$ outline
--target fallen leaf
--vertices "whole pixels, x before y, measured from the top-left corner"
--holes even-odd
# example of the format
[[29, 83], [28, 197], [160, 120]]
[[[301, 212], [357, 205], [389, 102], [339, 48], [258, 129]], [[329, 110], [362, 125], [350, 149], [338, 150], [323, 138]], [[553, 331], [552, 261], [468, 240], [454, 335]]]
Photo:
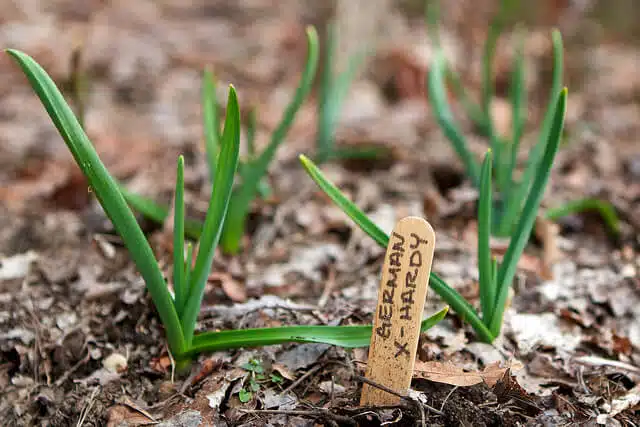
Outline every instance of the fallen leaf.
[[162, 374], [166, 374], [169, 370], [171, 366], [171, 362], [170, 358], [166, 355], [154, 358], [150, 361], [150, 368], [154, 371]]
[[298, 404], [298, 400], [296, 396], [292, 393], [288, 392], [286, 393], [282, 393], [278, 390], [272, 388], [264, 390], [261, 396], [261, 400], [264, 408], [269, 409], [290, 410], [295, 409]]
[[208, 282], [215, 283], [216, 287], [219, 285], [222, 289], [227, 297], [234, 302], [242, 303], [247, 301], [247, 294], [245, 285], [239, 281], [234, 279], [231, 274], [219, 272], [212, 272], [208, 278]]
[[202, 364], [199, 372], [195, 375], [191, 381], [191, 387], [197, 384], [212, 373], [216, 369], [222, 365], [222, 361], [219, 359], [206, 359]]
[[325, 344], [302, 344], [294, 346], [290, 349], [279, 354], [276, 361], [279, 364], [284, 366], [291, 371], [295, 371], [299, 369], [303, 369], [317, 362], [317, 360], [332, 346]]
[[484, 382], [490, 387], [493, 387], [503, 376], [510, 367], [500, 367], [499, 362], [493, 363], [487, 366], [481, 371], [466, 371], [460, 367], [446, 362], [430, 361], [426, 362], [416, 361], [413, 378], [420, 378], [442, 383], [458, 386], [470, 386]]
[[536, 217], [535, 231], [536, 235], [541, 241], [543, 246], [542, 263], [542, 269], [540, 272], [542, 278], [549, 280], [552, 278], [552, 269], [553, 265], [560, 257], [560, 252], [558, 245], [559, 226], [555, 223], [541, 216]]
[[624, 411], [628, 409], [637, 408], [640, 403], [640, 384], [634, 387], [621, 397], [614, 399], [611, 403], [611, 410], [609, 416], [613, 417]]
[[272, 366], [272, 370], [277, 372], [284, 378], [290, 381], [294, 381], [295, 379], [295, 374], [285, 366], [278, 363], [273, 363]]
[[133, 427], [136, 426], [148, 425], [154, 422], [156, 420], [151, 419], [137, 411], [131, 409], [124, 405], [120, 404], [113, 406], [108, 410], [107, 417], [107, 427], [115, 427], [125, 425]]
[[491, 389], [496, 396], [499, 404], [503, 404], [511, 401], [519, 407], [526, 409], [534, 409], [536, 413], [541, 412], [540, 408], [536, 404], [534, 398], [527, 393], [520, 385], [511, 374], [511, 370], [507, 368], [501, 377], [497, 381]]

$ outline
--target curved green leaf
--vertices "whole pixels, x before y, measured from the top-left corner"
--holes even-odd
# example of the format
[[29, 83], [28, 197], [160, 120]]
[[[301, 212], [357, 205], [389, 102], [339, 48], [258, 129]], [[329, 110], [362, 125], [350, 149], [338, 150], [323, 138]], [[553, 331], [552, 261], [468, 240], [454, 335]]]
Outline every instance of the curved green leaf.
[[291, 102], [288, 106], [280, 123], [272, 135], [270, 143], [257, 159], [246, 164], [243, 170], [243, 182], [233, 196], [229, 209], [229, 214], [225, 225], [221, 243], [224, 252], [234, 254], [240, 250], [240, 242], [244, 232], [246, 220], [251, 202], [254, 200], [260, 182], [267, 172], [269, 165], [273, 159], [277, 149], [284, 140], [300, 107], [311, 90], [318, 63], [318, 37], [316, 31], [313, 27], [308, 27], [306, 32], [307, 36], [307, 61], [298, 87]]
[[226, 117], [221, 143], [221, 148], [216, 167], [216, 174], [198, 251], [195, 264], [190, 278], [189, 292], [184, 309], [180, 311], [185, 340], [188, 346], [192, 338], [204, 291], [205, 286], [210, 270], [215, 251], [222, 232], [224, 222], [226, 218], [239, 156], [240, 132], [240, 113], [235, 89], [231, 86], [229, 90]]
[[561, 35], [559, 31], [555, 30], [552, 32], [553, 52], [553, 60], [554, 66], [553, 73], [552, 86], [550, 92], [549, 102], [541, 128], [538, 139], [527, 160], [527, 165], [520, 181], [513, 192], [509, 194], [509, 198], [506, 202], [506, 210], [501, 220], [499, 234], [502, 235], [509, 235], [513, 230], [514, 224], [519, 216], [525, 199], [529, 191], [537, 173], [541, 170], [540, 166], [539, 168], [541, 157], [545, 151], [546, 144], [548, 143], [551, 129], [554, 119], [554, 115], [556, 111], [556, 102], [562, 88], [563, 64], [563, 48]]
[[586, 198], [567, 202], [554, 208], [547, 209], [544, 214], [547, 219], [556, 220], [562, 217], [573, 214], [588, 211], [596, 211], [602, 218], [605, 224], [611, 233], [616, 236], [620, 234], [619, 223], [619, 219], [613, 206], [611, 203], [596, 199]]
[[554, 119], [541, 163], [530, 193], [524, 207], [515, 232], [511, 240], [498, 272], [497, 283], [497, 289], [494, 313], [489, 328], [493, 336], [498, 336], [500, 332], [509, 288], [516, 272], [518, 262], [529, 239], [550, 174], [555, 156], [558, 150], [563, 130], [567, 101], [567, 89], [565, 88], [560, 93], [557, 99], [557, 104], [554, 109], [555, 113]]
[[478, 246], [477, 250], [478, 256], [479, 284], [481, 309], [483, 322], [488, 325], [493, 311], [493, 305], [495, 298], [495, 283], [493, 279], [491, 250], [490, 243], [492, 220], [492, 198], [493, 194], [492, 181], [492, 154], [490, 149], [486, 154], [483, 162], [481, 171], [478, 208]]
[[445, 135], [451, 142], [457, 154], [463, 163], [465, 167], [467, 175], [476, 187], [479, 185], [479, 165], [468, 147], [465, 139], [462, 133], [454, 122], [453, 116], [448, 103], [445, 82], [445, 75], [446, 65], [444, 56], [442, 52], [438, 51], [435, 55], [428, 77], [429, 100], [436, 116], [439, 124]]
[[176, 308], [178, 308], [178, 315], [180, 315], [180, 309], [184, 305], [186, 298], [188, 285], [185, 281], [184, 242], [184, 224], [185, 216], [184, 193], [184, 157], [179, 155], [177, 169], [174, 202], [174, 224], [173, 237], [174, 241], [173, 268], [173, 282], [175, 297], [174, 299]]
[[[299, 155], [300, 161], [307, 172], [320, 188], [366, 233], [383, 248], [388, 247], [389, 236], [372, 221], [332, 183], [322, 173], [313, 162], [304, 155]], [[435, 273], [431, 271], [429, 282], [429, 286], [464, 320], [468, 321], [482, 340], [486, 342], [493, 342], [493, 337], [474, 309], [456, 290], [451, 287]]]
[[[323, 343], [348, 348], [365, 347], [369, 345], [373, 328], [373, 325], [356, 325], [354, 326], [289, 326], [273, 328], [264, 328], [211, 332], [207, 332], [194, 336], [192, 345], [186, 354], [193, 355], [204, 352], [211, 352], [233, 348], [252, 347], [280, 344], [289, 342], [306, 343]], [[448, 311], [448, 306], [421, 322], [421, 332], [424, 332], [442, 320]]]
[[6, 52], [14, 58], [25, 74], [90, 185], [92, 190], [123, 241], [136, 265], [144, 279], [165, 328], [170, 348], [174, 355], [179, 355], [184, 349], [185, 343], [177, 312], [163, 276], [150, 246], [120, 191], [116, 182], [109, 173], [59, 90], [43, 68], [29, 56], [22, 52], [10, 49]]

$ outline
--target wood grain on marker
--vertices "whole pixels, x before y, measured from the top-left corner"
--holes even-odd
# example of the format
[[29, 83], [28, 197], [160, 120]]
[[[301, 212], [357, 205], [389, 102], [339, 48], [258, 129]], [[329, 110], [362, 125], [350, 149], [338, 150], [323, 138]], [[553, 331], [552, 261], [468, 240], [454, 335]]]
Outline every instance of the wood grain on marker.
[[[435, 244], [435, 233], [428, 222], [418, 217], [405, 217], [397, 223], [390, 237], [385, 257], [380, 285], [373, 332], [371, 340], [366, 374], [367, 378], [402, 394], [406, 394], [410, 385], [414, 366], [421, 324]], [[364, 383], [360, 402], [362, 406], [393, 405], [399, 403], [398, 397]]]

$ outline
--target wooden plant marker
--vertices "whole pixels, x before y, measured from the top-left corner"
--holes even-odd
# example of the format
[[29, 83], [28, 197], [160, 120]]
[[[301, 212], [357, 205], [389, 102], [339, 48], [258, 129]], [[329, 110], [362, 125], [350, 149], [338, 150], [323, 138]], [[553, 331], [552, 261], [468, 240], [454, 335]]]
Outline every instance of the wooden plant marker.
[[[366, 378], [402, 394], [406, 394], [412, 378], [421, 324], [435, 244], [435, 232], [428, 222], [418, 217], [405, 217], [397, 223], [391, 235], [385, 256], [372, 335], [370, 345], [366, 374]], [[368, 384], [364, 384], [360, 402], [361, 406], [397, 405], [401, 398]]]

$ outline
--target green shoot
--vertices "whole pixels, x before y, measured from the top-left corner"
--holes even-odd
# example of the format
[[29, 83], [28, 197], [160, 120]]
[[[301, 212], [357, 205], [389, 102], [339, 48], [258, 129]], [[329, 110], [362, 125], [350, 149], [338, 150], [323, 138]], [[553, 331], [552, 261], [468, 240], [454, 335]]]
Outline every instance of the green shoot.
[[561, 140], [566, 110], [567, 96], [567, 89], [565, 88], [560, 93], [555, 107], [550, 130], [540, 165], [516, 227], [516, 228], [497, 274], [497, 281], [496, 298], [493, 315], [491, 319], [490, 328], [495, 337], [500, 333], [509, 288], [516, 272], [518, 261], [529, 239], [550, 174], [553, 162]]
[[378, 153], [362, 152], [355, 150], [345, 151], [335, 149], [335, 136], [338, 118], [348, 91], [348, 89], [365, 60], [368, 53], [364, 51], [349, 58], [346, 69], [335, 76], [335, 68], [337, 41], [335, 25], [332, 21], [327, 24], [326, 49], [321, 79], [320, 93], [318, 97], [318, 114], [317, 147], [316, 162], [321, 163], [337, 158], [354, 157], [370, 157]]
[[209, 170], [210, 179], [212, 184], [216, 175], [216, 170], [217, 158], [220, 147], [220, 138], [221, 140], [218, 106], [215, 81], [212, 73], [209, 69], [205, 69], [203, 77], [202, 92], [202, 108], [203, 124], [205, 140], [205, 148]]
[[185, 267], [184, 222], [185, 213], [184, 196], [184, 159], [181, 155], [178, 160], [174, 201], [174, 252], [173, 263], [174, 267], [173, 272], [174, 296], [175, 305], [178, 309], [179, 316], [181, 312], [180, 308], [184, 306], [188, 293], [187, 283], [185, 279], [186, 272]]
[[80, 125], [84, 128], [85, 124], [87, 88], [89, 84], [89, 77], [82, 67], [83, 45], [78, 43], [75, 47], [72, 53], [70, 63], [71, 69], [70, 82], [72, 86], [71, 94], [71, 98], [76, 109], [76, 114]]
[[[300, 161], [309, 175], [334, 203], [344, 211], [353, 221], [381, 247], [386, 248], [390, 237], [381, 229], [363, 212], [338, 189], [334, 184], [330, 182], [312, 161], [304, 155], [300, 155]], [[463, 320], [467, 320], [474, 328], [483, 341], [490, 342], [494, 339], [471, 305], [454, 289], [432, 271], [430, 275], [429, 285]]]
[[465, 167], [467, 175], [476, 186], [479, 184], [479, 166], [470, 149], [462, 133], [454, 122], [453, 114], [448, 104], [445, 82], [445, 77], [446, 61], [442, 52], [437, 51], [428, 76], [428, 83], [429, 99], [436, 116], [438, 122], [447, 138], [452, 142], [454, 150], [462, 161]]
[[[530, 191], [504, 258], [500, 264], [491, 256], [490, 243], [490, 233], [492, 222], [492, 155], [491, 150], [486, 154], [479, 177], [480, 197], [478, 208], [478, 256], [480, 279], [480, 301], [482, 318], [476, 311], [460, 294], [448, 285], [435, 273], [431, 273], [429, 284], [434, 290], [463, 320], [469, 322], [481, 340], [491, 343], [498, 337], [501, 329], [508, 291], [516, 271], [518, 261], [528, 240], [546, 187], [554, 159], [560, 143], [566, 110], [567, 90], [563, 89], [557, 97], [552, 123], [537, 175]], [[318, 185], [358, 226], [381, 246], [387, 247], [389, 236], [376, 225], [336, 187], [328, 180], [311, 160], [301, 154], [300, 160], [308, 174]]]
[[121, 193], [115, 180], [111, 177], [73, 113], [55, 84], [41, 66], [26, 54], [15, 50], [6, 50], [14, 58], [22, 69], [80, 168], [87, 179], [90, 186], [123, 241], [145, 282], [165, 328], [170, 349], [175, 354], [180, 354], [186, 350], [182, 328], [170, 294], [167, 288], [164, 278], [149, 244]]
[[[278, 344], [285, 342], [310, 343], [322, 343], [347, 348], [367, 347], [369, 345], [372, 331], [372, 325], [349, 325], [347, 326], [288, 326], [273, 328], [260, 328], [231, 331], [207, 332], [195, 335], [190, 349], [188, 353], [193, 355], [205, 352], [212, 352], [234, 348], [264, 346]], [[448, 311], [447, 306], [421, 322], [421, 332], [425, 331], [444, 319]]]
[[[272, 191], [265, 179], [269, 166], [275, 156], [277, 149], [285, 139], [298, 111], [311, 91], [318, 63], [318, 44], [317, 33], [313, 27], [309, 27], [306, 32], [308, 49], [306, 63], [299, 85], [279, 124], [273, 134], [267, 147], [258, 155], [255, 149], [256, 111], [250, 113], [247, 128], [247, 144], [248, 158], [238, 164], [237, 171], [241, 178], [241, 184], [232, 191], [229, 209], [231, 213], [224, 225], [221, 237], [221, 246], [224, 253], [235, 254], [240, 250], [240, 243], [245, 230], [246, 219], [252, 202], [258, 194], [263, 197], [268, 197]], [[211, 71], [205, 70], [203, 78], [202, 101], [202, 110], [207, 160], [211, 182], [215, 185], [216, 169], [221, 142], [219, 110], [217, 104], [215, 79]], [[130, 206], [152, 221], [162, 223], [166, 220], [169, 214], [168, 208], [150, 199], [127, 190], [123, 185], [119, 186]], [[188, 218], [185, 223], [185, 232], [188, 238], [198, 239], [203, 226], [200, 222]]]
[[229, 207], [230, 213], [224, 228], [221, 243], [224, 253], [235, 254], [240, 250], [241, 239], [244, 234], [246, 220], [251, 204], [258, 190], [260, 181], [267, 173], [269, 165], [275, 156], [276, 150], [284, 140], [291, 126], [298, 111], [311, 90], [318, 63], [318, 40], [316, 30], [310, 26], [307, 30], [307, 61], [298, 87], [291, 102], [286, 109], [282, 119], [274, 132], [268, 145], [260, 155], [243, 166], [242, 184], [235, 190]]
[[[158, 203], [149, 198], [137, 194], [129, 190], [122, 184], [118, 183], [119, 190], [131, 208], [140, 213], [145, 217], [158, 224], [163, 224], [170, 214], [169, 208]], [[199, 240], [203, 224], [199, 221], [193, 219], [185, 218], [184, 229], [185, 236], [193, 240]]]
[[545, 209], [545, 218], [553, 221], [565, 216], [588, 211], [595, 211], [601, 216], [608, 230], [614, 236], [618, 236], [620, 233], [619, 219], [612, 204], [598, 199], [586, 198], [567, 202], [554, 208]]
[[478, 207], [478, 265], [480, 288], [480, 304], [483, 315], [483, 322], [487, 323], [487, 316], [493, 312], [493, 306], [495, 298], [495, 286], [493, 282], [493, 269], [490, 245], [492, 218], [492, 162], [491, 149], [486, 154], [482, 167], [480, 181], [480, 187]]
[[217, 245], [221, 235], [227, 212], [239, 157], [240, 133], [240, 112], [235, 91], [231, 87], [227, 109], [227, 114], [221, 141], [221, 150], [217, 161], [215, 179], [199, 245], [194, 267], [188, 285], [189, 291], [184, 308], [179, 308], [183, 314], [182, 323], [185, 341], [189, 347], [193, 335], [205, 287]]
[[448, 66], [440, 48], [435, 25], [436, 18], [428, 15], [432, 42], [437, 49], [428, 78], [429, 100], [444, 134], [451, 142], [456, 153], [463, 163], [467, 175], [475, 187], [480, 188], [480, 168], [474, 156], [471, 152], [461, 129], [454, 119], [449, 105], [445, 81], [449, 78], [455, 94], [460, 98], [470, 118], [490, 141], [494, 167], [492, 173], [496, 181], [496, 194], [492, 195], [494, 216], [493, 215], [491, 233], [500, 236], [509, 236], [514, 230], [516, 223], [522, 212], [524, 203], [532, 189], [531, 184], [541, 170], [540, 163], [549, 135], [554, 117], [556, 101], [562, 87], [563, 53], [562, 40], [559, 31], [552, 32], [554, 69], [550, 99], [540, 131], [538, 142], [533, 148], [521, 179], [516, 181], [517, 158], [526, 118], [526, 96], [523, 36], [520, 34], [511, 76], [511, 85], [509, 91], [513, 119], [511, 136], [506, 138], [496, 134], [491, 109], [491, 104], [494, 93], [494, 84], [491, 78], [493, 58], [497, 41], [504, 23], [504, 14], [508, 14], [512, 6], [509, 2], [503, 1], [500, 14], [491, 25], [486, 43], [483, 57], [481, 102], [479, 107], [471, 102], [457, 75]]
[[[48, 74], [29, 56], [17, 50], [6, 50], [20, 66], [87, 180], [92, 190], [123, 241], [144, 280], [165, 330], [170, 351], [180, 368], [187, 367], [192, 357], [202, 352], [296, 342], [317, 342], [351, 347], [368, 346], [373, 326], [291, 326], [280, 328], [250, 329], [194, 334], [195, 326], [216, 246], [220, 238], [231, 194], [234, 177], [238, 162], [240, 134], [240, 113], [235, 89], [230, 86], [224, 130], [219, 139], [220, 152], [216, 159], [214, 185], [194, 265], [192, 269], [193, 251], [191, 243], [186, 245], [186, 261], [184, 236], [187, 224], [184, 213], [184, 160], [181, 155], [178, 160], [174, 204], [174, 264], [173, 269], [174, 297], [170, 292], [162, 271], [142, 230], [138, 224], [123, 195], [122, 188], [108, 172], [66, 101]], [[423, 331], [440, 321], [446, 314], [447, 307], [421, 323]], [[156, 208], [154, 214], [165, 218], [169, 213]]]
[[562, 88], [563, 54], [562, 39], [560, 34], [556, 29], [552, 34], [553, 48], [554, 68], [549, 102], [540, 130], [538, 141], [531, 151], [527, 161], [527, 165], [521, 179], [518, 183], [513, 182], [513, 193], [509, 193], [509, 198], [506, 202], [503, 216], [498, 227], [497, 235], [506, 235], [512, 231], [516, 220], [520, 214], [523, 202], [530, 189], [530, 185], [534, 180], [535, 176], [540, 170], [539, 166], [542, 154], [549, 137], [552, 123], [554, 119], [554, 103], [553, 99], [556, 99]]

